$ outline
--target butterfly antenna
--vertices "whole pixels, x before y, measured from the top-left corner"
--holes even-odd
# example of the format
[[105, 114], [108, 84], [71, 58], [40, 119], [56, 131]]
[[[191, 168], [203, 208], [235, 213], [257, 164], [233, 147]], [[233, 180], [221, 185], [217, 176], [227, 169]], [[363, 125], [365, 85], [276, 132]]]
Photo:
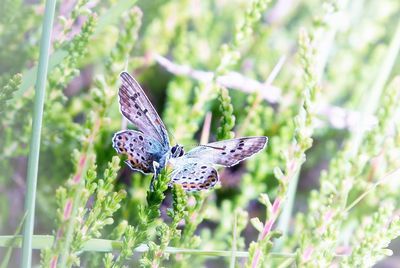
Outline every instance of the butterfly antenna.
[[188, 145], [181, 145], [185, 148], [192, 147], [197, 147], [202, 145], [198, 144], [190, 144]]
[[213, 146], [206, 144], [193, 144], [189, 145], [184, 145], [184, 148], [189, 147], [203, 147], [210, 148], [218, 150], [225, 150], [226, 147], [221, 147]]
[[225, 150], [226, 148], [226, 146], [222, 147], [213, 146], [209, 145], [198, 145], [201, 147], [205, 147], [214, 149], [219, 150]]

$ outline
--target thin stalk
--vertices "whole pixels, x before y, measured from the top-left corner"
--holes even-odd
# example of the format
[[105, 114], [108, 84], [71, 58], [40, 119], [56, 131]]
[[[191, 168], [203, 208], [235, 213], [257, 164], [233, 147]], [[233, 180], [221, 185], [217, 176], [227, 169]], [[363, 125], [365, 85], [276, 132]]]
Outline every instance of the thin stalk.
[[211, 112], [207, 112], [205, 118], [202, 131], [201, 133], [200, 144], [206, 144], [209, 142], [210, 130], [212, 115], [212, 113]]
[[277, 252], [281, 250], [284, 240], [288, 232], [289, 225], [290, 219], [292, 215], [297, 189], [300, 171], [301, 170], [297, 170], [297, 171], [294, 175], [290, 181], [288, 188], [286, 205], [284, 207], [278, 221], [277, 225], [277, 229], [281, 231], [283, 235], [279, 238], [276, 239], [273, 248], [273, 252]]
[[[80, 197], [83, 189], [85, 185], [84, 184], [84, 179], [81, 179], [81, 180], [78, 185], [73, 201], [73, 205], [71, 215], [69, 220], [67, 224], [65, 239], [65, 242], [62, 249], [60, 257], [60, 267], [63, 267], [62, 268], [66, 266], [67, 258], [70, 251], [70, 245], [71, 245], [74, 228], [74, 224], [72, 224], [76, 222], [74, 220], [77, 214], [79, 205], [80, 205]], [[82, 177], [86, 175], [87, 169], [88, 168], [87, 159], [84, 163], [82, 170]]]
[[367, 117], [374, 114], [377, 108], [379, 103], [380, 97], [385, 86], [389, 78], [395, 63], [400, 50], [400, 20], [399, 18], [396, 31], [392, 39], [385, 57], [379, 70], [379, 73], [371, 89], [366, 91], [365, 95], [361, 103], [361, 113], [359, 125], [356, 129], [352, 138], [352, 149], [350, 153], [350, 157], [354, 156], [358, 151], [364, 136], [367, 123]]
[[398, 173], [400, 172], [400, 168], [398, 168], [393, 171], [387, 174], [382, 178], [375, 183], [370, 187], [363, 193], [358, 197], [349, 205], [348, 205], [344, 211], [344, 213], [346, 213], [352, 209], [355, 206], [370, 193], [374, 191], [378, 186], [386, 182], [390, 179], [396, 175], [396, 176], [400, 175]]
[[289, 258], [287, 259], [280, 264], [277, 268], [283, 268], [290, 267], [292, 264], [294, 260], [295, 259], [291, 259]]
[[[249, 124], [253, 116], [254, 118], [254, 112], [256, 109], [261, 103], [263, 99], [263, 96], [260, 90], [261, 89], [257, 89], [256, 96], [256, 98], [251, 108], [250, 109], [249, 113], [244, 120], [240, 128], [237, 132], [237, 136], [239, 136], [245, 131]], [[282, 56], [281, 56], [279, 60], [272, 70], [264, 84], [266, 86], [271, 86], [273, 82], [279, 73], [283, 66], [286, 60], [286, 56], [284, 55]]]
[[[91, 239], [83, 244], [81, 252], [111, 252], [122, 249], [123, 242], [119, 240]], [[218, 250], [209, 250], [187, 249], [183, 248], [167, 247], [164, 253], [171, 254], [183, 254], [207, 256], [224, 257], [232, 257], [232, 251]], [[43, 249], [51, 247], [54, 242], [54, 236], [46, 235], [33, 235], [33, 249]], [[11, 246], [17, 248], [21, 247], [22, 236], [0, 236], [0, 247], [7, 247]], [[268, 257], [275, 258], [294, 258], [297, 256], [292, 253], [270, 253]], [[149, 249], [146, 244], [142, 244], [134, 249], [134, 252], [140, 253], [147, 252]], [[237, 258], [247, 258], [249, 254], [247, 251], [235, 251], [234, 255]]]
[[[84, 241], [81, 252], [111, 252], [121, 250], [123, 242], [119, 240], [95, 239], [91, 239], [85, 242]], [[171, 254], [184, 254], [204, 256], [227, 257], [232, 257], [232, 251], [218, 250], [210, 250], [190, 249], [171, 247], [167, 247], [164, 253]], [[54, 236], [48, 235], [34, 235], [33, 238], [32, 248], [37, 249], [45, 249], [51, 247], [54, 242]], [[0, 247], [9, 247], [20, 248], [22, 243], [22, 236], [0, 236]], [[282, 259], [294, 259], [297, 255], [293, 253], [268, 253], [269, 258]], [[141, 253], [147, 252], [150, 248], [145, 244], [141, 244], [133, 250], [134, 252]], [[236, 258], [247, 258], [250, 254], [246, 251], [236, 251], [235, 254]], [[335, 254], [335, 257], [341, 258], [342, 257], [348, 257], [348, 255], [340, 254]]]
[[[4, 254], [3, 259], [0, 265], [0, 268], [4, 268], [9, 267], [9, 263], [12, 253], [12, 247], [9, 247], [6, 253]], [[17, 235], [21, 232], [22, 227], [26, 217], [26, 212], [25, 214], [21, 220], [18, 226], [15, 231], [14, 235], [14, 239], [12, 240], [10, 244], [13, 244], [15, 240]]]
[[43, 113], [45, 90], [47, 78], [50, 45], [51, 41], [51, 33], [54, 17], [56, 0], [46, 0], [45, 11], [43, 22], [40, 49], [40, 54], [37, 77], [36, 80], [36, 89], [34, 102], [33, 119], [28, 165], [27, 176], [27, 190], [25, 202], [26, 221], [24, 225], [21, 268], [31, 267], [32, 247], [32, 238], [34, 227], [35, 216], [34, 218], [37, 178], [40, 147], [40, 143]]
[[235, 213], [234, 216], [234, 220], [232, 234], [232, 247], [231, 251], [230, 266], [228, 267], [233, 268], [235, 267], [236, 257], [237, 247], [236, 249], [237, 237], [237, 213]]
[[95, 136], [100, 128], [100, 120], [97, 120], [95, 123], [92, 135], [88, 138], [88, 147], [86, 152], [82, 155], [80, 160], [77, 174], [74, 178], [74, 182], [77, 183], [76, 187], [77, 187], [73, 201], [71, 214], [68, 222], [66, 226], [65, 242], [62, 249], [60, 257], [60, 266], [61, 268], [65, 267], [70, 249], [70, 246], [73, 239], [74, 224], [74, 220], [76, 217], [81, 202], [80, 197], [85, 185], [85, 180], [87, 169], [88, 169], [89, 155], [93, 150], [93, 145]]

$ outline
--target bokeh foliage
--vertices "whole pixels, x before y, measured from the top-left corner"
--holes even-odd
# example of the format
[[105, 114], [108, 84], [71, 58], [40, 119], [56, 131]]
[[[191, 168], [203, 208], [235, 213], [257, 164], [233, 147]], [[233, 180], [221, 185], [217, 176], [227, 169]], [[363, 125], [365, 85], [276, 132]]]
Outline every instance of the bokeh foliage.
[[[35, 234], [53, 234], [53, 242], [34, 257], [45, 267], [80, 265], [86, 267], [117, 267], [140, 265], [147, 267], [227, 266], [266, 267], [326, 267], [332, 265], [343, 267], [369, 267], [400, 249], [392, 241], [400, 235], [399, 207], [400, 127], [398, 119], [400, 114], [400, 67], [398, 59], [400, 48], [400, 2], [392, 0], [347, 0], [306, 1], [294, 0], [144, 1], [112, 0], [92, 1], [59, 1], [52, 37], [52, 50], [45, 103], [39, 171]], [[171, 142], [186, 145], [187, 150], [196, 144], [239, 136], [269, 136], [268, 148], [234, 168], [220, 169], [221, 185], [209, 192], [186, 194], [178, 185], [168, 189], [168, 172], [163, 172], [156, 183], [154, 192], [149, 192], [150, 177], [131, 172], [110, 146], [113, 133], [130, 125], [119, 114], [117, 97], [118, 74], [127, 69], [141, 84], [170, 131]], [[44, 3], [3, 0], [0, 9], [0, 235], [13, 235], [24, 214], [23, 204], [27, 159], [31, 130], [34, 75], [39, 51], [40, 27]], [[109, 239], [118, 245], [117, 250], [100, 254], [100, 247], [85, 252], [86, 243], [96, 238]], [[231, 251], [226, 256], [218, 250]]]

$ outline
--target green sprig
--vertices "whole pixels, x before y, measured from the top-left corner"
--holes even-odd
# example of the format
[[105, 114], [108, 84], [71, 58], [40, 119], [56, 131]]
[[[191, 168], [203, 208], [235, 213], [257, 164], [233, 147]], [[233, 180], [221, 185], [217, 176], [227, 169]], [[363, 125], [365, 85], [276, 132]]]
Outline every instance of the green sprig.
[[7, 83], [4, 87], [1, 88], [0, 95], [0, 113], [4, 112], [9, 106], [6, 102], [11, 99], [13, 95], [13, 93], [17, 91], [21, 83], [22, 75], [20, 74], [15, 74]]
[[232, 130], [235, 125], [235, 117], [233, 114], [233, 106], [231, 103], [231, 99], [229, 95], [229, 91], [224, 87], [218, 86], [216, 82], [219, 76], [224, 74], [233, 66], [238, 62], [241, 57], [240, 48], [244, 41], [250, 37], [253, 32], [256, 23], [260, 21], [262, 17], [262, 14], [268, 6], [269, 0], [254, 0], [246, 12], [242, 23], [238, 26], [234, 36], [234, 41], [229, 45], [226, 44], [221, 47], [221, 56], [219, 64], [216, 70], [216, 74], [214, 77], [214, 82], [218, 93], [218, 97], [220, 104], [220, 111], [222, 115], [217, 133], [217, 139], [220, 140], [233, 138], [234, 134]]

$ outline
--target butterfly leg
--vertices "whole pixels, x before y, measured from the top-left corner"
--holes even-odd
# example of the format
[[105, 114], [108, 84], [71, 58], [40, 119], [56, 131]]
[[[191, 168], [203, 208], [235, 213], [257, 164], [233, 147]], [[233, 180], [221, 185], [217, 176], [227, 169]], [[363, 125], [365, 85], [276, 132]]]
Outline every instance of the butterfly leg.
[[159, 172], [159, 168], [160, 166], [158, 162], [154, 161], [153, 162], [153, 168], [154, 172], [153, 176], [151, 180], [150, 187], [150, 192], [153, 192], [154, 190], [154, 183], [157, 177]]
[[150, 184], [150, 192], [153, 192], [154, 190], [154, 183], [156, 179], [156, 175], [157, 176], [155, 173], [152, 177]]

